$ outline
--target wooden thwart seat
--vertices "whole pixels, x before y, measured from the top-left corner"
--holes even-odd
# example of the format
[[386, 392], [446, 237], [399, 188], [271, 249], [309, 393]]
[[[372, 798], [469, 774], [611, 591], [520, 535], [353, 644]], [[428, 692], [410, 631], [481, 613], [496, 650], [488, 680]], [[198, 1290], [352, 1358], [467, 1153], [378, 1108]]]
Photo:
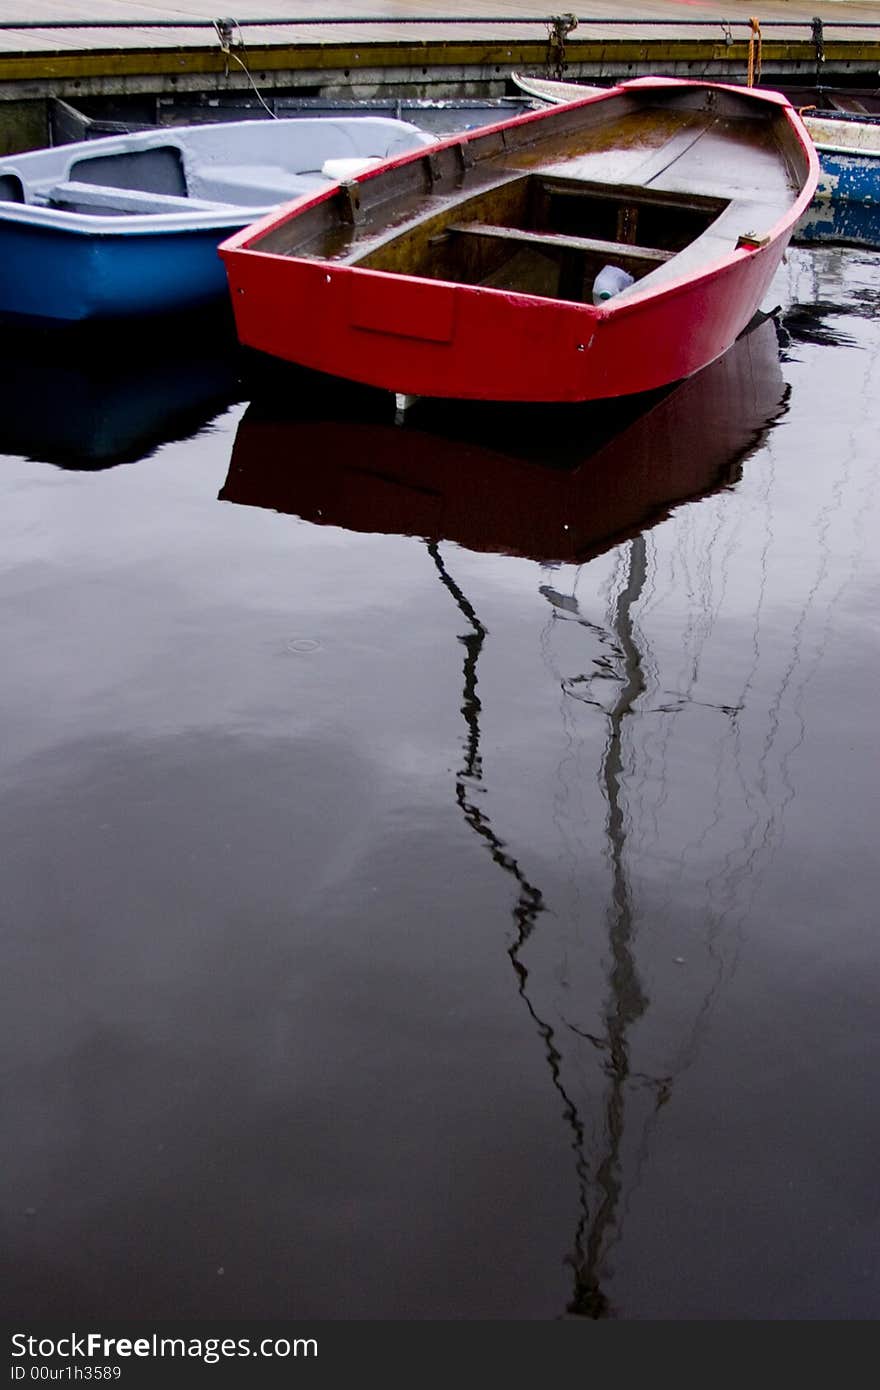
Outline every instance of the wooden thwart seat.
[[534, 232], [521, 229], [476, 222], [451, 224], [446, 230], [450, 233], [497, 239], [556, 250], [577, 251], [653, 266], [659, 265], [673, 258], [674, 252], [620, 242], [555, 233]]

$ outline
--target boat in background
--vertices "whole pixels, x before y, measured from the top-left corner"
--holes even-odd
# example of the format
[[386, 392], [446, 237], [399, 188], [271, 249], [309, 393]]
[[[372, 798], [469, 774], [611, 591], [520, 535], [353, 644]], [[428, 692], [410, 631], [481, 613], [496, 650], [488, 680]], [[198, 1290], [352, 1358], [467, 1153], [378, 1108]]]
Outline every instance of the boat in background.
[[[49, 144], [55, 145], [126, 132], [206, 123], [311, 116], [351, 117], [362, 115], [381, 115], [410, 122], [436, 135], [451, 134], [464, 129], [473, 129], [537, 107], [536, 103], [547, 99], [528, 93], [527, 84], [546, 81], [511, 72], [507, 78], [507, 90], [503, 95], [472, 96], [375, 96], [367, 98], [307, 95], [269, 91], [259, 96], [248, 92], [172, 93], [76, 98], [76, 102], [51, 95], [47, 101]], [[853, 86], [799, 85], [781, 82], [776, 86], [798, 110], [813, 106], [817, 112], [835, 111], [864, 115], [880, 115], [880, 89]], [[494, 90], [500, 84], [496, 81], [487, 85]]]
[[[122, 109], [106, 99], [92, 100], [90, 106], [106, 114], [92, 115], [55, 96], [48, 99], [50, 143], [56, 145], [133, 131], [248, 120], [261, 121], [299, 117], [350, 119], [367, 116], [379, 116], [408, 122], [430, 134], [441, 135], [478, 128], [535, 108], [536, 101], [523, 93], [497, 97], [410, 97], [394, 96], [351, 99], [340, 97], [297, 96], [268, 94], [264, 100], [240, 94], [213, 94], [201, 100], [193, 94], [178, 93], [145, 99], [151, 109], [140, 112], [151, 120], [126, 119]], [[105, 113], [115, 109], [120, 114], [115, 118]]]
[[870, 249], [880, 249], [880, 203], [869, 204], [855, 201], [821, 201], [815, 200], [806, 211], [797, 227], [794, 240], [799, 244], [826, 243]]
[[[780, 92], [800, 111], [814, 108], [817, 113], [837, 112], [845, 115], [880, 116], [880, 88], [836, 87], [823, 84], [795, 85], [782, 81], [773, 88]], [[577, 93], [595, 90], [588, 83], [512, 72], [510, 78], [513, 85], [524, 97], [553, 103], [560, 102], [562, 90], [566, 93], [564, 99], [576, 99]]]
[[526, 96], [550, 105], [557, 105], [581, 99], [589, 95], [594, 95], [608, 89], [599, 86], [559, 79], [545, 78], [512, 72], [510, 81]]
[[[384, 397], [356, 397], [351, 415], [342, 417], [349, 396], [328, 386], [323, 395], [280, 383], [274, 394], [254, 397], [239, 423], [228, 473], [219, 500], [291, 514], [317, 525], [451, 541], [470, 550], [522, 556], [542, 562], [581, 563], [667, 517], [673, 508], [735, 484], [746, 459], [786, 408], [787, 388], [781, 371], [775, 322], [766, 317], [740, 338], [726, 355], [687, 381], [646, 398], [574, 407], [479, 407], [420, 401], [401, 426], [393, 423]], [[290, 400], [301, 402], [300, 414], [292, 412]], [[384, 399], [387, 418], [377, 415]]]
[[817, 113], [835, 112], [852, 115], [880, 115], [880, 87], [867, 88], [856, 86], [833, 86], [820, 82], [809, 84], [795, 84], [783, 79], [774, 84], [775, 89], [781, 91], [800, 112], [813, 107]]
[[868, 207], [880, 205], [880, 116], [858, 115], [833, 112], [804, 113], [804, 123], [816, 145], [820, 160], [820, 177], [815, 200], [835, 204], [863, 204]]
[[285, 201], [310, 190], [334, 187], [337, 179], [406, 151], [434, 144], [434, 138], [411, 124], [379, 117], [337, 119], [312, 118], [197, 126], [114, 136], [0, 158], [0, 314], [69, 322], [165, 313], [199, 306], [225, 293], [225, 273], [216, 253], [219, 240]]
[[[818, 166], [814, 148], [791, 104], [777, 94], [659, 78], [629, 82], [566, 105], [546, 108], [389, 162], [329, 191], [303, 198], [222, 243], [237, 329], [242, 344], [301, 365], [408, 396], [520, 401], [586, 401], [643, 392], [688, 377], [727, 351], [758, 310], [792, 232], [815, 191]], [[623, 276], [624, 289], [600, 303], [597, 282], [608, 265]]]

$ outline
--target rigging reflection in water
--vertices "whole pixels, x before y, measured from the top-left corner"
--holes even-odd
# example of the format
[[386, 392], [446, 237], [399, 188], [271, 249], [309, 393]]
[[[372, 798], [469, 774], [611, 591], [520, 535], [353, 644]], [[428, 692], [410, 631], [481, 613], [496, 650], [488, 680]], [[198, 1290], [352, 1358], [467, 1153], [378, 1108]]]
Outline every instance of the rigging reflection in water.
[[590, 1222], [589, 1193], [590, 1174], [585, 1153], [585, 1129], [576, 1103], [567, 1090], [563, 1079], [563, 1058], [553, 1025], [539, 1014], [528, 992], [529, 973], [521, 954], [546, 906], [541, 890], [531, 882], [494, 828], [490, 816], [476, 804], [471, 791], [482, 781], [482, 761], [480, 751], [480, 702], [477, 692], [477, 664], [487, 633], [466, 596], [450, 574], [435, 542], [428, 542], [428, 549], [444, 587], [448, 590], [472, 630], [459, 638], [464, 646], [462, 713], [467, 727], [464, 764], [456, 776], [456, 800], [467, 824], [482, 840], [496, 865], [515, 880], [517, 894], [512, 914], [516, 931], [507, 952], [515, 973], [518, 991], [541, 1037], [552, 1081], [561, 1099], [563, 1114], [571, 1132], [578, 1182], [579, 1218], [571, 1258], [577, 1274], [577, 1285], [586, 1291], [576, 1296], [576, 1303], [584, 1302], [590, 1309], [602, 1307], [603, 1300], [589, 1268], [584, 1248], [584, 1234]]
[[[467, 789], [482, 779], [479, 718], [481, 706], [477, 691], [477, 663], [487, 632], [464, 593], [450, 575], [435, 542], [427, 546], [443, 582], [472, 630], [460, 639], [465, 647], [462, 711], [467, 728], [464, 765], [456, 777], [456, 799], [467, 823], [483, 839], [495, 863], [517, 882], [517, 896], [513, 911], [515, 934], [508, 953], [516, 975], [518, 991], [542, 1039], [553, 1084], [561, 1099], [564, 1118], [571, 1131], [578, 1185], [578, 1220], [569, 1259], [574, 1274], [574, 1287], [567, 1313], [597, 1319], [608, 1315], [611, 1307], [601, 1285], [601, 1273], [621, 1194], [620, 1150], [623, 1139], [627, 1084], [631, 1077], [628, 1030], [644, 1013], [649, 1002], [641, 987], [633, 952], [634, 914], [625, 861], [625, 816], [622, 798], [622, 746], [624, 722], [645, 687], [630, 612], [641, 592], [645, 576], [645, 550], [643, 537], [630, 542], [631, 577], [616, 606], [616, 629], [623, 657], [624, 675], [610, 718], [600, 777], [607, 803], [607, 834], [612, 872], [607, 928], [611, 957], [603, 1036], [588, 1039], [605, 1053], [608, 1084], [603, 1106], [606, 1146], [592, 1167], [586, 1154], [586, 1128], [578, 1105], [565, 1085], [563, 1045], [555, 1027], [539, 1013], [529, 993], [529, 973], [521, 954], [547, 904], [540, 889], [529, 880], [494, 828], [488, 814], [478, 807]], [[669, 1085], [665, 1078], [657, 1083], [657, 1108], [668, 1099]]]
[[[602, 1318], [614, 1312], [606, 1290], [609, 1255], [621, 1228], [627, 1123], [637, 1124], [633, 1095], [650, 1097], [634, 1167], [637, 1182], [651, 1125], [672, 1093], [675, 1072], [645, 1076], [632, 1065], [631, 1032], [650, 1009], [635, 957], [637, 914], [627, 861], [627, 731], [648, 689], [643, 646], [633, 613], [645, 593], [649, 567], [645, 531], [685, 500], [704, 497], [737, 481], [745, 459], [786, 407], [775, 326], [768, 319], [701, 375], [632, 409], [580, 414], [581, 433], [569, 425], [565, 438], [578, 440], [573, 463], [543, 432], [540, 411], [532, 434], [508, 411], [506, 447], [489, 447], [475, 434], [496, 428], [491, 412], [460, 413], [435, 409], [433, 431], [360, 420], [287, 419], [264, 402], [252, 404], [240, 423], [222, 499], [291, 513], [318, 524], [423, 537], [439, 578], [466, 622], [462, 673], [463, 761], [455, 777], [455, 798], [465, 822], [514, 887], [513, 934], [508, 950], [518, 992], [539, 1035], [570, 1138], [577, 1182], [577, 1221], [569, 1253], [573, 1284], [566, 1311], [572, 1317]], [[440, 550], [444, 540], [475, 550], [526, 556], [545, 565], [589, 560], [624, 542], [625, 572], [605, 623], [583, 616], [577, 598], [542, 583], [552, 620], [575, 621], [603, 644], [602, 673], [616, 692], [604, 703], [591, 696], [595, 672], [557, 678], [564, 702], [579, 699], [601, 708], [605, 729], [597, 777], [603, 802], [606, 852], [605, 977], [598, 1032], [576, 1027], [557, 1007], [552, 1016], [539, 1004], [525, 953], [549, 907], [546, 897], [495, 824], [485, 802], [477, 670], [489, 633]], [[599, 1057], [603, 1091], [584, 1102], [577, 1095], [573, 1050], [586, 1044]], [[677, 1059], [687, 1065], [687, 1045]]]

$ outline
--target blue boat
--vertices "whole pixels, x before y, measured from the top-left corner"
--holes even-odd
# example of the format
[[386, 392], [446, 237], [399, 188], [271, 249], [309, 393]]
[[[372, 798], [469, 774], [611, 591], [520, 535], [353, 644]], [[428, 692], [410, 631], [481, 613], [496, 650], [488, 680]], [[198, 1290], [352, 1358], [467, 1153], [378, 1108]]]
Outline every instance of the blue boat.
[[880, 250], [880, 202], [870, 204], [852, 199], [833, 201], [827, 199], [822, 201], [814, 200], [802, 218], [796, 230], [794, 241], [801, 243], [824, 242]]
[[0, 158], [0, 314], [73, 323], [188, 310], [226, 295], [226, 274], [216, 250], [221, 240], [284, 202], [351, 176], [393, 156], [433, 143], [436, 138], [407, 122], [380, 117], [354, 116], [208, 124], [119, 135]]
[[820, 160], [820, 178], [816, 194], [817, 201], [836, 203], [859, 203], [867, 206], [880, 205], [880, 117], [847, 113], [824, 112], [803, 115], [804, 123], [815, 143]]

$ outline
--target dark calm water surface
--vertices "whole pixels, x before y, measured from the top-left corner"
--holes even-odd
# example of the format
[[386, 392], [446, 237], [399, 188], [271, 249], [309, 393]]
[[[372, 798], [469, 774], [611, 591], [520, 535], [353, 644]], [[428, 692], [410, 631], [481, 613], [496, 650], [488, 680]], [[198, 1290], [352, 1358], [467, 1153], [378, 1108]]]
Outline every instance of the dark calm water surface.
[[3, 617], [0, 945], [3, 1123], [0, 1174], [0, 1303], [10, 1315], [376, 1318], [874, 1318], [880, 1314], [878, 800], [880, 256], [867, 251], [797, 248], [773, 288], [784, 318], [781, 350], [771, 321], [700, 378], [637, 412], [424, 411], [396, 426], [389, 412], [288, 380], [257, 391], [213, 336], [157, 357], [6, 348], [0, 419], [0, 583]]

